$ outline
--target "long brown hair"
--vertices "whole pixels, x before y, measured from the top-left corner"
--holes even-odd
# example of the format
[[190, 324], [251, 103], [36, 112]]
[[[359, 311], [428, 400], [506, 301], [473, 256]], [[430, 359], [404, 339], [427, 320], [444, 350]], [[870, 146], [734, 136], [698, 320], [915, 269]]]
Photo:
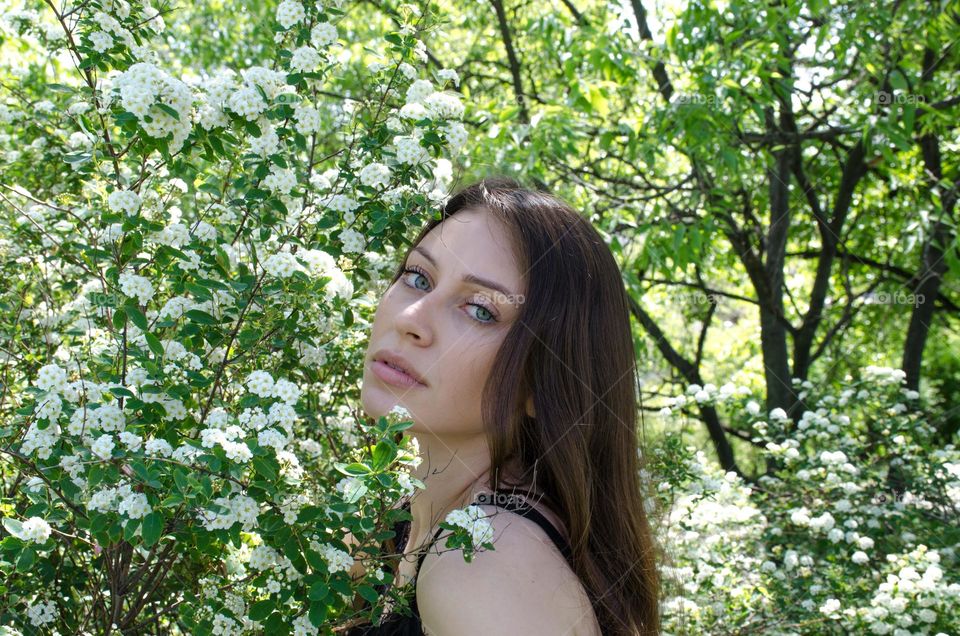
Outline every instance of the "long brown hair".
[[[499, 489], [508, 464], [519, 464], [567, 527], [572, 553], [571, 567], [583, 583], [604, 635], [658, 635], [660, 583], [658, 548], [646, 514], [639, 472], [643, 465], [636, 425], [639, 389], [626, 293], [618, 266], [606, 244], [591, 223], [562, 200], [547, 193], [526, 189], [512, 178], [496, 177], [481, 180], [458, 191], [447, 202], [439, 218], [430, 219], [413, 242], [414, 247], [441, 221], [463, 209], [483, 209], [499, 218], [513, 238], [514, 250], [527, 284], [519, 315], [499, 349], [483, 393], [483, 415], [492, 460], [490, 488]], [[535, 417], [526, 415], [526, 397], [532, 394]], [[391, 284], [402, 275], [403, 263], [399, 264]]]

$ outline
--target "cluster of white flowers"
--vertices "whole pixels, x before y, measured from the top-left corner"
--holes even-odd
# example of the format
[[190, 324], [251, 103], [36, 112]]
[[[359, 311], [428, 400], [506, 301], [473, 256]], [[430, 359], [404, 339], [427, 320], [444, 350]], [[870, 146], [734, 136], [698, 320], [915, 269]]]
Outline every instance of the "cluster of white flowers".
[[57, 617], [56, 606], [53, 601], [47, 601], [43, 602], [39, 602], [29, 605], [26, 612], [31, 624], [36, 627], [40, 627], [47, 624], [55, 621]]
[[213, 503], [219, 507], [226, 509], [226, 512], [218, 512], [211, 510], [203, 510], [198, 513], [199, 519], [207, 530], [228, 529], [236, 522], [240, 522], [243, 530], [248, 532], [258, 525], [259, 505], [253, 498], [243, 495], [236, 494], [232, 497], [217, 497]]
[[106, 434], [98, 437], [96, 439], [90, 447], [91, 451], [99, 458], [106, 460], [111, 458], [115, 443], [112, 434]]
[[283, 0], [279, 5], [276, 12], [276, 18], [278, 23], [286, 30], [303, 21], [306, 15], [303, 5], [298, 0]]
[[450, 151], [454, 154], [458, 153], [465, 145], [468, 138], [468, 134], [466, 128], [461, 122], [455, 121], [447, 121], [442, 128], [446, 138]]
[[129, 215], [135, 215], [141, 206], [141, 198], [137, 193], [129, 190], [115, 190], [108, 195], [108, 205], [111, 210], [115, 212], [124, 212]]
[[92, 48], [99, 53], [102, 53], [112, 47], [114, 41], [112, 36], [108, 33], [104, 31], [99, 30], [90, 34], [88, 37]]
[[475, 548], [492, 541], [494, 533], [493, 528], [484, 511], [478, 506], [470, 505], [464, 508], [451, 511], [445, 518], [446, 522], [463, 528], [469, 531]]
[[430, 158], [426, 148], [421, 145], [422, 134], [419, 128], [410, 135], [395, 136], [393, 142], [396, 159], [399, 163], [413, 165], [417, 165], [425, 162]]
[[170, 457], [174, 452], [171, 444], [162, 438], [152, 438], [147, 440], [144, 447], [145, 454], [157, 457]]
[[152, 509], [145, 494], [134, 491], [129, 483], [123, 482], [114, 487], [107, 487], [92, 494], [86, 504], [88, 510], [104, 513], [111, 512], [116, 512], [127, 515], [131, 519], [143, 518], [151, 513]]
[[[113, 89], [118, 90], [123, 108], [135, 115], [144, 131], [153, 138], [163, 138], [172, 133], [173, 137], [170, 143], [170, 152], [174, 153], [179, 151], [191, 130], [192, 93], [186, 84], [168, 75], [150, 63], [140, 62], [133, 65], [113, 81]], [[162, 104], [176, 112], [176, 117], [165, 110], [153, 106]]]
[[179, 249], [190, 242], [191, 238], [189, 228], [184, 224], [180, 222], [171, 222], [164, 226], [164, 228], [158, 232], [151, 234], [150, 238], [151, 242], [171, 246]]
[[260, 93], [252, 86], [242, 86], [231, 94], [227, 101], [227, 106], [233, 111], [239, 115], [251, 121], [256, 120], [267, 107], [267, 103], [263, 99]]
[[140, 304], [147, 304], [154, 296], [155, 290], [152, 284], [147, 278], [127, 272], [122, 272], [119, 277], [119, 281], [121, 292], [128, 297], [136, 297]]
[[49, 539], [51, 532], [51, 527], [44, 519], [35, 516], [28, 519], [22, 523], [22, 534], [19, 536], [24, 540], [42, 544]]
[[279, 194], [289, 194], [291, 189], [293, 189], [297, 184], [295, 172], [291, 169], [287, 168], [281, 168], [273, 164], [269, 173], [263, 180], [264, 187]]
[[51, 391], [57, 393], [61, 393], [67, 389], [67, 375], [65, 370], [55, 364], [48, 364], [39, 369], [35, 386], [44, 391]]
[[340, 235], [340, 239], [343, 245], [343, 250], [348, 253], [362, 253], [365, 249], [366, 241], [363, 235], [359, 232], [351, 228], [348, 228], [341, 231]]
[[262, 264], [265, 271], [271, 275], [278, 278], [287, 278], [297, 271], [302, 271], [302, 267], [295, 256], [289, 252], [285, 251], [281, 251], [267, 257]]
[[373, 162], [363, 167], [359, 176], [362, 184], [377, 189], [383, 188], [389, 184], [391, 176], [391, 169], [383, 163]]
[[293, 622], [293, 636], [316, 636], [319, 632], [319, 628], [314, 626], [310, 621], [309, 615], [305, 613], [297, 617]]
[[311, 42], [316, 49], [321, 49], [337, 41], [338, 33], [336, 27], [328, 22], [323, 22], [315, 25], [311, 31]]
[[864, 373], [865, 379], [873, 381], [880, 385], [900, 385], [906, 377], [906, 373], [901, 369], [869, 365], [864, 368]]
[[354, 559], [348, 553], [338, 549], [328, 544], [319, 546], [319, 551], [327, 563], [327, 566], [330, 573], [335, 573], [339, 571], [347, 571], [354, 565]]
[[310, 46], [302, 46], [295, 49], [290, 60], [290, 67], [292, 71], [311, 72], [315, 71], [322, 61], [320, 53], [314, 48]]
[[320, 112], [317, 108], [301, 103], [294, 109], [294, 118], [296, 122], [295, 126], [297, 131], [304, 135], [308, 135], [319, 131], [322, 123]]

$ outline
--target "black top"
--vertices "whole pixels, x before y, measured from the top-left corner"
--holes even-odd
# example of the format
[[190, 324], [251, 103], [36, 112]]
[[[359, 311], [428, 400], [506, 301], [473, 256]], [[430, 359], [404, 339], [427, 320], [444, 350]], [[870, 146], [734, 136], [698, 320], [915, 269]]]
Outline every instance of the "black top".
[[[410, 606], [413, 616], [405, 616], [396, 612], [387, 613], [378, 627], [370, 624], [356, 626], [347, 631], [345, 636], [424, 636], [417, 606], [416, 595], [416, 578], [423, 560], [428, 552], [425, 548], [418, 559], [416, 573], [411, 581], [414, 591]], [[568, 543], [554, 526], [539, 512], [528, 504], [520, 497], [509, 492], [497, 490], [495, 496], [483, 493], [479, 494], [475, 500], [473, 505], [492, 505], [521, 515], [533, 521], [543, 529], [567, 560], [571, 563], [572, 553]], [[402, 554], [409, 536], [409, 521], [400, 521], [393, 527], [396, 534], [397, 550]], [[443, 529], [439, 528], [434, 535], [430, 545], [436, 542]], [[382, 594], [387, 590], [384, 584], [378, 591]], [[403, 505], [403, 509], [409, 509], [409, 500]]]

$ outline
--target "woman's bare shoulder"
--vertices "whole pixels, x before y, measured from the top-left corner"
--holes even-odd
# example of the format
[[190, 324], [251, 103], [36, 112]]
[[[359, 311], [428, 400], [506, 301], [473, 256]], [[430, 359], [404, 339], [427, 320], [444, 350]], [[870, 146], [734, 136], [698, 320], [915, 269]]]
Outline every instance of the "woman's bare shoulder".
[[436, 546], [425, 558], [418, 575], [417, 600], [425, 632], [438, 635], [455, 634], [520, 633], [535, 635], [565, 633], [571, 636], [600, 634], [595, 616], [582, 583], [540, 526], [526, 518], [493, 506], [481, 506], [492, 525], [494, 549], [477, 552], [470, 563], [465, 562], [461, 551], [446, 549], [443, 545], [448, 532], [441, 534]]

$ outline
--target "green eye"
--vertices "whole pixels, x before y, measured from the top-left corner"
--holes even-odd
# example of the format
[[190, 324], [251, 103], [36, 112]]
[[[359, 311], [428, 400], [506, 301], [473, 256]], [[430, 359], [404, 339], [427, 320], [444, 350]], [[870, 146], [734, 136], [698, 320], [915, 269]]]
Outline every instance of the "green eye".
[[[475, 320], [483, 324], [490, 324], [499, 322], [492, 311], [482, 304], [476, 303], [470, 303], [467, 305], [477, 308], [478, 312], [475, 316]], [[424, 280], [429, 287], [429, 280], [424, 272], [417, 266], [403, 268], [401, 278], [406, 286], [422, 291], [426, 291], [428, 289], [420, 286], [415, 283], [411, 284], [405, 276], [409, 274], [415, 274]]]

